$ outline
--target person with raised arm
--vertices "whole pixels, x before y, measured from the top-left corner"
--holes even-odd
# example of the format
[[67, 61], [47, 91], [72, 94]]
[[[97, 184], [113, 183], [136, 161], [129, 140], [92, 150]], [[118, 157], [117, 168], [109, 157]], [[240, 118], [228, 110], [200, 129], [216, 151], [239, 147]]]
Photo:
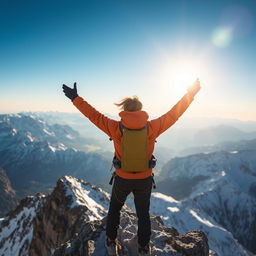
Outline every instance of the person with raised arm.
[[115, 169], [114, 175], [112, 177], [114, 180], [107, 218], [105, 245], [109, 256], [117, 256], [118, 254], [116, 237], [120, 221], [120, 211], [125, 202], [128, 195], [133, 192], [136, 211], [138, 219], [138, 228], [137, 232], [138, 242], [138, 255], [149, 256], [151, 250], [150, 245], [151, 227], [149, 210], [150, 204], [151, 191], [154, 184], [152, 168], [155, 166], [156, 160], [153, 154], [155, 142], [157, 137], [171, 127], [187, 109], [200, 89], [201, 88], [199, 79], [197, 79], [192, 86], [187, 89], [187, 93], [166, 113], [158, 118], [149, 121], [147, 112], [142, 110], [142, 104], [138, 97], [128, 97], [124, 99], [116, 105], [121, 108], [120, 117], [119, 121], [114, 120], [107, 117], [98, 111], [85, 100], [82, 97], [78, 96], [76, 82], [72, 89], [63, 83], [63, 91], [67, 97], [71, 100], [75, 107], [95, 125], [110, 137], [113, 142], [115, 151], [113, 162]]

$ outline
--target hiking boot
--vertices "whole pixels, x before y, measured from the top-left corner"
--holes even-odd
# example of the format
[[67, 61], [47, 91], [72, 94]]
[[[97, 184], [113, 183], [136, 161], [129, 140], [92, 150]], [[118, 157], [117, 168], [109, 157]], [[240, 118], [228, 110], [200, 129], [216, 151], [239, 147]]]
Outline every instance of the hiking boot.
[[109, 240], [108, 237], [105, 241], [105, 246], [107, 251], [107, 255], [110, 256], [118, 256], [117, 247], [116, 241], [114, 240]]
[[139, 246], [138, 247], [138, 256], [150, 256], [151, 254], [150, 248], [149, 244], [143, 247]]

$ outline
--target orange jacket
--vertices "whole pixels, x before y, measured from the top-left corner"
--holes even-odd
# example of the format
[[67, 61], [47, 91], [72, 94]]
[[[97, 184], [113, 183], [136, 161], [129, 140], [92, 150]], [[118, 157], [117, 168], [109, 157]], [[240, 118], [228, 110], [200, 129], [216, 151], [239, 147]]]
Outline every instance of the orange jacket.
[[[77, 97], [73, 100], [73, 104], [77, 107], [79, 111], [83, 114], [94, 124], [111, 138], [113, 139], [115, 154], [119, 160], [121, 157], [121, 142], [120, 121], [126, 127], [130, 129], [141, 129], [147, 124], [148, 129], [149, 147], [148, 155], [148, 159], [151, 159], [152, 154], [153, 154], [155, 141], [158, 136], [172, 126], [185, 111], [193, 100], [194, 95], [190, 93], [186, 93], [181, 99], [174, 107], [165, 114], [158, 118], [150, 121], [148, 121], [149, 115], [144, 111], [134, 111], [136, 112], [123, 111], [119, 113], [121, 120], [117, 121], [109, 118], [99, 112], [95, 109], [81, 97]], [[120, 168], [115, 171], [117, 175], [123, 178], [130, 179], [143, 179], [149, 177], [152, 173], [152, 169], [148, 169], [146, 172], [134, 173], [123, 172]]]

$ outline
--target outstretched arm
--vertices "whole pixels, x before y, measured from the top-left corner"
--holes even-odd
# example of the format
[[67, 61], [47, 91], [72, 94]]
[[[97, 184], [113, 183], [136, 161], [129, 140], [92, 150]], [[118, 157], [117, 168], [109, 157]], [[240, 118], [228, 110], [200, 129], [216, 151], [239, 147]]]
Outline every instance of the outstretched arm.
[[73, 103], [80, 112], [84, 115], [94, 124], [100, 129], [104, 132], [110, 137], [113, 137], [114, 132], [113, 131], [119, 127], [118, 122], [107, 117], [98, 111], [90, 105], [90, 104], [77, 94], [77, 90], [76, 83], [74, 83], [74, 87], [73, 89], [63, 84], [63, 91], [68, 98], [70, 98]]
[[150, 124], [155, 132], [154, 136], [157, 137], [166, 130], [173, 125], [186, 110], [189, 106], [193, 100], [195, 95], [197, 94], [201, 87], [200, 85], [200, 81], [197, 79], [192, 86], [188, 88], [187, 92], [175, 106], [165, 114], [158, 118], [150, 121]]

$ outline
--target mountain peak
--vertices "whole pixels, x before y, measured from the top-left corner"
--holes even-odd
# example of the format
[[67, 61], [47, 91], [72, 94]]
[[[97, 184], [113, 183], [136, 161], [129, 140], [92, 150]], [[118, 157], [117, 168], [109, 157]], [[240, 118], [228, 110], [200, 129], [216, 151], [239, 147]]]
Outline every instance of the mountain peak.
[[[109, 194], [87, 182], [68, 176], [64, 176], [58, 180], [55, 188], [52, 193], [46, 196], [39, 194], [33, 197], [28, 197], [20, 202], [17, 208], [0, 221], [0, 255], [11, 255], [15, 256], [22, 255], [42, 255], [46, 256], [55, 255], [85, 255], [91, 255], [100, 256], [105, 254], [104, 242], [105, 238], [106, 215], [109, 204]], [[201, 231], [197, 231], [189, 232], [182, 236], [178, 232], [175, 228], [166, 227], [159, 216], [151, 216], [152, 228], [152, 239], [154, 255], [193, 255], [209, 255], [208, 241], [206, 235]], [[125, 255], [135, 255], [135, 250], [137, 246], [136, 234], [137, 226], [137, 218], [135, 213], [128, 207], [124, 205], [121, 215], [120, 228], [118, 232], [119, 250]]]

